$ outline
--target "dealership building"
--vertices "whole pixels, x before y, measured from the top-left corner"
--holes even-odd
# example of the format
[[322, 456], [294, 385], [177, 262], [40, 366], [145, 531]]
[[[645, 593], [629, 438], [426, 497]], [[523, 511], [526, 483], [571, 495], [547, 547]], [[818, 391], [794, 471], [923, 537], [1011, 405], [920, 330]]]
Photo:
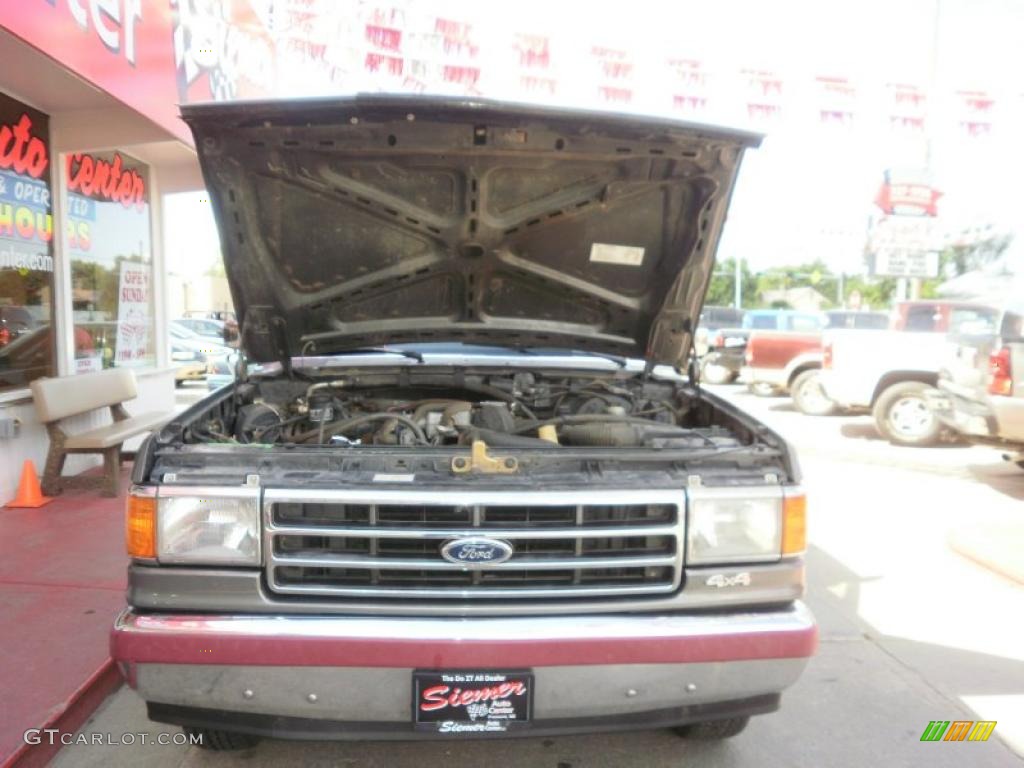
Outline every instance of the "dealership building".
[[[65, 376], [125, 366], [135, 371], [140, 397], [128, 405], [129, 411], [173, 410], [174, 374], [167, 342], [167, 274], [163, 244], [162, 200], [165, 194], [203, 188], [189, 131], [178, 118], [170, 4], [132, 3], [58, 2], [23, 4], [0, 19], [0, 173], [0, 505], [14, 497], [24, 459], [32, 459], [40, 470], [47, 451], [48, 437], [34, 410], [28, 382], [41, 376]], [[72, 431], [97, 424], [110, 417], [99, 412], [81, 417]], [[76, 472], [96, 461], [93, 457], [70, 457], [65, 472]]]

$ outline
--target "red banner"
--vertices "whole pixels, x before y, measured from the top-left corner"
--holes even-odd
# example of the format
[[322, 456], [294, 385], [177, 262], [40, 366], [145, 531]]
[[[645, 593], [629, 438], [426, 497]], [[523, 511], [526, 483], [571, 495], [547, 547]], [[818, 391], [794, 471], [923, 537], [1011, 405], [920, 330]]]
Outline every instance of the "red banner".
[[18, 37], [133, 109], [141, 113], [185, 142], [191, 144], [191, 133], [178, 116], [172, 32], [172, 7], [168, 1], [121, 0], [117, 2], [101, 2], [97, 0], [51, 0], [47, 2], [5, 3], [2, 26]]

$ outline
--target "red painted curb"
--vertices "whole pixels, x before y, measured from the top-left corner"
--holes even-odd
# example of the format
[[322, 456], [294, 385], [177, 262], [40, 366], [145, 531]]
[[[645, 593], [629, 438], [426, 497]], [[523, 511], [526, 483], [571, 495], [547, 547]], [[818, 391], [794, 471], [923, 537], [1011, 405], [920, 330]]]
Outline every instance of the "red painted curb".
[[[63, 733], [74, 733], [80, 728], [105, 699], [122, 685], [123, 679], [113, 660], [108, 658], [60, 707], [58, 711], [39, 727], [43, 729], [56, 729]], [[51, 744], [45, 739], [38, 745], [24, 744], [13, 754], [3, 759], [0, 768], [35, 768], [45, 766], [54, 758], [61, 748], [59, 743]]]

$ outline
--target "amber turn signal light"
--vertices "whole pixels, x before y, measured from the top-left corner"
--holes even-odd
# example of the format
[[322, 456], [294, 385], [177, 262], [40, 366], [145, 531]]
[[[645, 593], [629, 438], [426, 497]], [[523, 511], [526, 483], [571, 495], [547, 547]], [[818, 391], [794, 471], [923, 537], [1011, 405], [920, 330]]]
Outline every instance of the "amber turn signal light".
[[129, 495], [127, 500], [126, 521], [126, 542], [127, 554], [134, 558], [156, 558], [156, 499], [152, 497], [133, 496]]
[[806, 550], [806, 509], [807, 503], [806, 496], [802, 491], [797, 494], [784, 496], [783, 505], [783, 522], [782, 555], [798, 554]]

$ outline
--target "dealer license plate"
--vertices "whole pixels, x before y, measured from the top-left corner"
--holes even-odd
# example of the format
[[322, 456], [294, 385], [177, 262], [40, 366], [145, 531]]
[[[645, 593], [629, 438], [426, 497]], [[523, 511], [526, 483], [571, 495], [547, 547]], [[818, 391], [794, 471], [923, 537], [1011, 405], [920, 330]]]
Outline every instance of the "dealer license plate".
[[446, 671], [413, 671], [414, 723], [417, 730], [449, 734], [475, 734], [502, 733], [528, 725], [532, 714], [533, 676], [529, 671], [450, 670]]

